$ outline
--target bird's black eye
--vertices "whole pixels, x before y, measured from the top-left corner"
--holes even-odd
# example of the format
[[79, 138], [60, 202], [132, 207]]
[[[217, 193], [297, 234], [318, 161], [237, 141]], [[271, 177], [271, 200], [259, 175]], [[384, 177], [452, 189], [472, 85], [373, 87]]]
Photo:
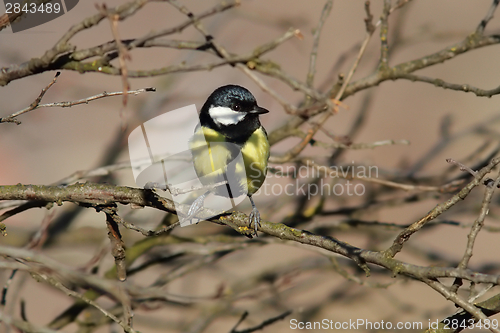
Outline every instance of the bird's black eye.
[[232, 106], [232, 110], [235, 111], [239, 111], [241, 110], [241, 106], [239, 104], [235, 104]]

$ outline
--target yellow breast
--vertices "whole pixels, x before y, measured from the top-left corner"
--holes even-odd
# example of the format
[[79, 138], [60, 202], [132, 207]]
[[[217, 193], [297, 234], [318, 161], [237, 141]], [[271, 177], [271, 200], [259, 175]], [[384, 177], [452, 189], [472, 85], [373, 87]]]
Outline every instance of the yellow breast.
[[264, 131], [261, 127], [254, 132], [243, 146], [241, 150], [246, 170], [248, 194], [253, 195], [261, 187], [265, 180], [267, 172], [267, 167], [269, 156], [269, 152], [270, 148], [266, 133]]
[[[257, 192], [264, 182], [267, 172], [267, 165], [269, 157], [269, 144], [265, 131], [261, 128], [257, 129], [243, 145], [235, 145], [226, 141], [226, 137], [216, 131], [206, 127], [200, 127], [195, 133], [190, 143], [190, 147], [192, 151], [194, 166], [197, 174], [205, 185], [212, 184], [226, 180], [228, 175], [230, 183], [238, 183], [240, 192], [246, 193], [250, 196]], [[234, 158], [241, 152], [241, 158], [237, 159]], [[230, 169], [227, 168], [230, 162]]]

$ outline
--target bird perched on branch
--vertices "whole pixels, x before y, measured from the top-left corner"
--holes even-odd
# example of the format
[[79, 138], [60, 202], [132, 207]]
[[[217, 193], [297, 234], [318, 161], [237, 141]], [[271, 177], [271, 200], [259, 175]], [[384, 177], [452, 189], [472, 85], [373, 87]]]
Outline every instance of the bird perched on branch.
[[195, 133], [190, 143], [194, 166], [196, 173], [204, 185], [217, 184], [225, 181], [225, 185], [220, 185], [206, 192], [195, 200], [190, 207], [186, 218], [190, 219], [202, 208], [205, 198], [211, 193], [231, 199], [246, 194], [250, 200], [252, 208], [249, 218], [249, 226], [254, 225], [255, 235], [260, 224], [260, 214], [252, 198], [262, 185], [266, 178], [269, 155], [269, 144], [266, 131], [259, 121], [259, 116], [270, 111], [257, 105], [255, 97], [246, 89], [237, 85], [227, 85], [218, 88], [210, 95], [200, 111], [200, 125], [195, 129]]

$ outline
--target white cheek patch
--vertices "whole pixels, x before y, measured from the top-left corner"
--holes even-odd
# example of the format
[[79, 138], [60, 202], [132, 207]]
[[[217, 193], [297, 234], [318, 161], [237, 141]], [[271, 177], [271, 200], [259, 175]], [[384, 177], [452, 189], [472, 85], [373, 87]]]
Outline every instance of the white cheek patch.
[[240, 122], [244, 118], [246, 113], [234, 111], [228, 107], [223, 107], [219, 106], [217, 107], [212, 107], [209, 109], [209, 113], [214, 122], [220, 125], [234, 125]]

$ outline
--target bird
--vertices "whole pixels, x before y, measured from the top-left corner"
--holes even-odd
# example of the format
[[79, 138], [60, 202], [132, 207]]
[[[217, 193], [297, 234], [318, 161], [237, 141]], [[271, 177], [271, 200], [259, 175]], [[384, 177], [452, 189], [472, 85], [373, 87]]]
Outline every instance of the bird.
[[266, 130], [260, 123], [259, 116], [270, 111], [258, 105], [255, 98], [250, 91], [241, 86], [232, 84], [219, 87], [209, 96], [200, 111], [199, 116], [199, 123], [194, 130], [194, 134], [189, 144], [192, 155], [195, 172], [203, 185], [209, 185], [224, 183], [209, 190], [195, 200], [189, 208], [186, 219], [191, 219], [202, 209], [205, 198], [211, 193], [217, 195], [235, 198], [246, 193], [251, 203], [252, 210], [249, 216], [249, 227], [254, 226], [254, 234], [257, 235], [257, 229], [260, 224], [260, 214], [252, 198], [265, 181], [270, 153], [270, 147]]

